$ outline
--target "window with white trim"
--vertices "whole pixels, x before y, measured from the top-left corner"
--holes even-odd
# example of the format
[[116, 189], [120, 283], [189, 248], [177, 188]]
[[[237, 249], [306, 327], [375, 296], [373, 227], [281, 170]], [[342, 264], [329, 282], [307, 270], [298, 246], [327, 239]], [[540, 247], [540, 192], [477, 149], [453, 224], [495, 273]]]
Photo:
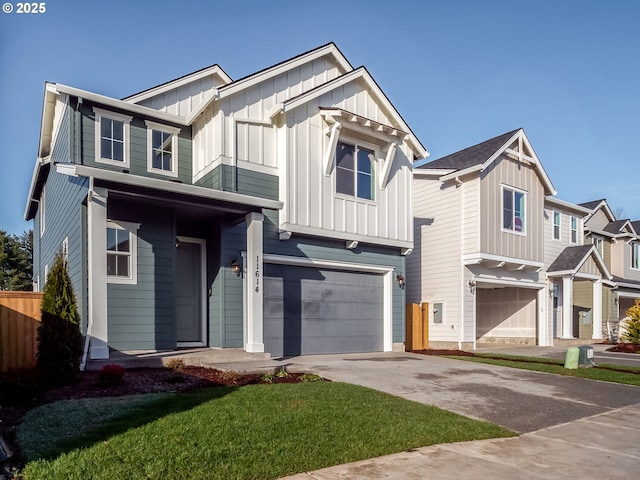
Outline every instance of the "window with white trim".
[[110, 283], [137, 284], [137, 233], [138, 225], [125, 222], [108, 221], [106, 232], [107, 280]]
[[602, 257], [604, 254], [604, 241], [602, 237], [598, 237], [594, 236], [592, 238], [592, 242], [596, 247], [596, 248]]
[[578, 222], [577, 217], [571, 216], [570, 219], [570, 242], [574, 244], [577, 243], [578, 227], [577, 229]]
[[503, 223], [503, 230], [524, 235], [526, 231], [525, 215], [526, 209], [526, 193], [522, 191], [509, 187], [503, 186], [502, 191]]
[[556, 240], [560, 240], [561, 234], [561, 216], [560, 212], [554, 211], [553, 214], [553, 239]]
[[94, 107], [93, 109], [95, 116], [95, 162], [128, 168], [130, 167], [129, 142], [131, 116], [121, 114], [104, 110]]
[[640, 269], [640, 244], [634, 243], [630, 244], [631, 250], [631, 268], [636, 270]]
[[180, 130], [176, 128], [148, 121], [146, 121], [147, 129], [147, 169], [149, 172], [174, 177], [178, 177], [178, 137]]
[[357, 144], [338, 141], [336, 147], [336, 193], [352, 196], [367, 200], [375, 200], [375, 150], [363, 147]]
[[46, 209], [45, 195], [46, 185], [43, 186], [39, 203], [39, 231], [41, 237], [45, 231]]

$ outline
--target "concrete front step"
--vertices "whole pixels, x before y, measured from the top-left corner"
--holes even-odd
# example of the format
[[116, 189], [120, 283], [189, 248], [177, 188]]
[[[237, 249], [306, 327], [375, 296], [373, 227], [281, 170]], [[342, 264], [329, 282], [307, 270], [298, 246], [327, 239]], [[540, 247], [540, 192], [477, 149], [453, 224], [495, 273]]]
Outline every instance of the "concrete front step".
[[215, 367], [216, 364], [224, 364], [236, 362], [257, 361], [270, 359], [270, 353], [249, 353], [240, 348], [192, 348], [164, 351], [110, 351], [110, 359], [88, 360], [87, 370], [99, 370], [106, 364], [117, 364], [127, 368], [159, 368], [165, 366], [173, 359], [181, 359], [186, 365]]

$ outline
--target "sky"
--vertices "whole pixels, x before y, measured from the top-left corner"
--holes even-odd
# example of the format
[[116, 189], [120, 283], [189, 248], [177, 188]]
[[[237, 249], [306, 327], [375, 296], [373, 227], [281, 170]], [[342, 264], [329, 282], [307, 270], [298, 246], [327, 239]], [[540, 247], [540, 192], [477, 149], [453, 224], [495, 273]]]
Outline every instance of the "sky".
[[364, 64], [430, 154], [431, 161], [522, 126], [561, 199], [576, 203], [605, 198], [620, 218], [640, 219], [640, 27], [640, 2], [633, 0], [329, 0], [317, 1], [293, 0], [245, 1], [163, 0], [51, 0], [44, 2], [44, 13], [17, 13], [19, 2], [0, 0], [0, 147], [0, 229], [17, 234], [33, 226], [22, 218], [37, 152], [45, 82], [55, 82], [117, 98], [121, 98], [216, 63], [234, 80], [333, 41], [355, 68]]

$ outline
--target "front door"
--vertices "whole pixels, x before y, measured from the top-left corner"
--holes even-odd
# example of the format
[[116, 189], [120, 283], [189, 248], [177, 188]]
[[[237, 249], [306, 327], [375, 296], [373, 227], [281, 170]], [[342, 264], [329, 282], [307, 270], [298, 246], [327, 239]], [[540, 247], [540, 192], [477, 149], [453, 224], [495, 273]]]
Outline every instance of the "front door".
[[205, 346], [204, 317], [205, 309], [203, 301], [205, 297], [203, 293], [204, 283], [204, 240], [178, 237], [177, 260], [176, 299], [176, 337], [178, 346]]

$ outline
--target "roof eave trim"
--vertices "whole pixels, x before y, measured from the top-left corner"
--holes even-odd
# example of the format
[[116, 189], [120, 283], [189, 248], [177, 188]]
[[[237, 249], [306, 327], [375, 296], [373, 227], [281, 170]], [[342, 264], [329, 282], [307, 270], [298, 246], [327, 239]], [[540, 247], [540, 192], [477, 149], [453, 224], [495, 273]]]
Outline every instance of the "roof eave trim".
[[467, 175], [478, 172], [482, 172], [484, 169], [483, 163], [478, 165], [475, 165], [462, 170], [455, 170], [450, 173], [445, 175], [440, 178], [441, 181], [444, 182], [451, 180], [453, 180], [457, 177], [459, 177]]
[[450, 174], [455, 171], [451, 169], [425, 169], [417, 167], [412, 170], [413, 171], [414, 176], [429, 176], [440, 177]]
[[563, 200], [556, 198], [552, 196], [545, 196], [545, 202], [546, 202], [560, 206], [574, 211], [575, 212], [582, 213], [583, 217], [588, 215], [592, 211], [585, 207]]

